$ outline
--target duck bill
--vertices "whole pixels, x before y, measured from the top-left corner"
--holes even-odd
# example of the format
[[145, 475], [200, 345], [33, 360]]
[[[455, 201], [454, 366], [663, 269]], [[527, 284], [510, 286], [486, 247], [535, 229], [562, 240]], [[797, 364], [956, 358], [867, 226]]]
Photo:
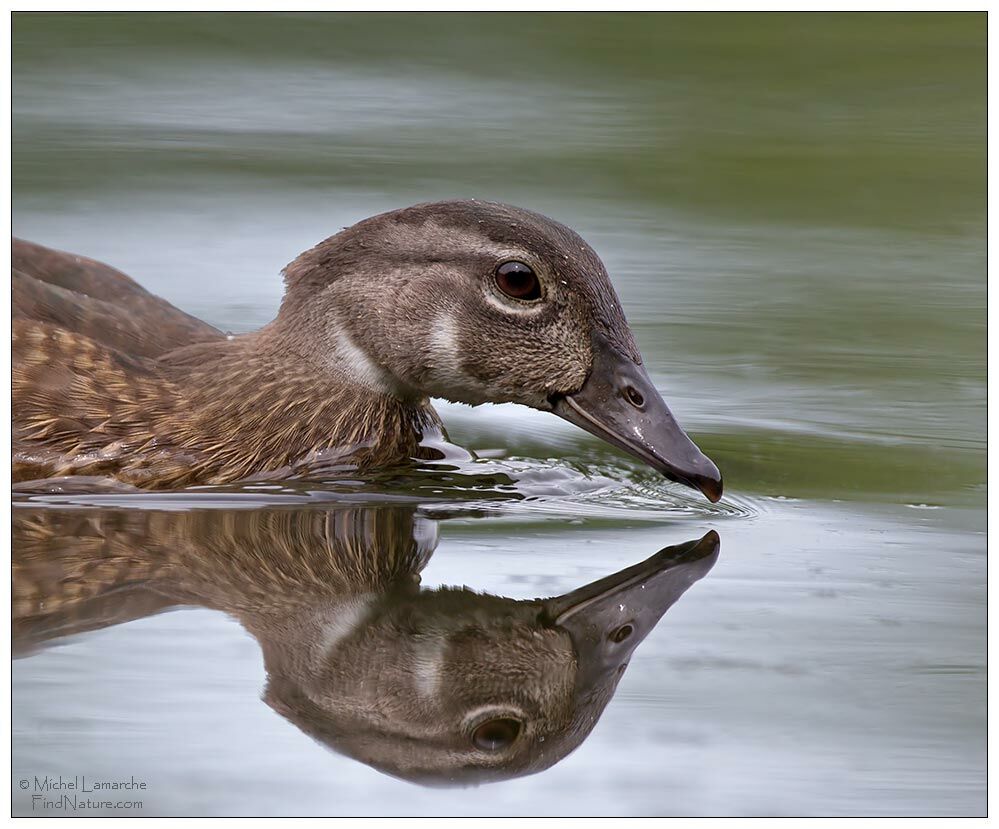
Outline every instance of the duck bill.
[[657, 624], [668, 609], [696, 582], [708, 574], [717, 560], [720, 548], [720, 538], [716, 532], [710, 531], [700, 539], [665, 548], [647, 560], [561, 596], [543, 602], [543, 622], [564, 629], [570, 634], [578, 660], [577, 692], [587, 695], [601, 688], [607, 690], [616, 682], [635, 649]]
[[553, 413], [640, 459], [672, 480], [699, 490], [713, 503], [721, 498], [723, 490], [722, 477], [717, 467], [684, 432], [655, 387], [644, 368], [609, 346], [601, 344], [595, 348], [593, 367], [582, 388], [573, 394], [559, 397], [553, 401]]

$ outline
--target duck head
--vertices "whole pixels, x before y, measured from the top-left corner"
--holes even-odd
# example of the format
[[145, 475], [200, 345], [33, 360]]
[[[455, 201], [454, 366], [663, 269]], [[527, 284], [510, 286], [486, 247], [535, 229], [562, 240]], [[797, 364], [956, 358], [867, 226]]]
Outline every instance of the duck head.
[[305, 640], [295, 643], [261, 640], [268, 671], [266, 703], [314, 739], [385, 773], [424, 785], [468, 785], [514, 778], [548, 769], [580, 745], [589, 735], [615, 691], [636, 648], [687, 589], [711, 570], [719, 554], [719, 535], [710, 531], [701, 539], [666, 548], [649, 559], [566, 594], [546, 599], [522, 601], [456, 588], [421, 590], [411, 583], [398, 590], [344, 604]]
[[672, 479], [700, 490], [713, 502], [722, 496], [720, 471], [685, 434], [650, 379], [605, 268], [593, 249], [571, 229], [539, 214], [502, 204], [469, 200], [425, 204], [382, 214], [358, 223], [302, 254], [284, 270], [288, 289], [275, 325], [286, 346], [374, 391], [404, 399], [435, 397], [468, 404], [515, 402], [555, 414], [635, 456]]

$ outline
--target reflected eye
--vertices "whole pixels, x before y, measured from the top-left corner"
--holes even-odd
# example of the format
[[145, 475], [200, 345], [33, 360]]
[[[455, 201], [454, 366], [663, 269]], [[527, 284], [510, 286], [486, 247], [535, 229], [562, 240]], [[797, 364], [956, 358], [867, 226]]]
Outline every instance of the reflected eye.
[[497, 751], [505, 748], [512, 744], [519, 734], [522, 726], [519, 721], [505, 717], [489, 720], [476, 727], [472, 734], [472, 740], [475, 746], [484, 751]]
[[512, 298], [525, 301], [532, 301], [541, 298], [541, 289], [539, 280], [531, 268], [522, 262], [511, 261], [502, 264], [497, 268], [495, 277], [497, 286], [501, 292]]

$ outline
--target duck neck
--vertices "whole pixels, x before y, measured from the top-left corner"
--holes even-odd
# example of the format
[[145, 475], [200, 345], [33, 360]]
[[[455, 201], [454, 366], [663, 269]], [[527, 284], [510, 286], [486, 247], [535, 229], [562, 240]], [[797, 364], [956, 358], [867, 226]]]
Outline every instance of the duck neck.
[[[380, 329], [380, 318], [367, 322], [360, 335], [351, 324], [350, 313], [337, 305], [331, 310], [323, 303], [304, 301], [297, 291], [288, 290], [275, 319], [256, 334], [258, 349], [274, 358], [291, 357], [313, 367], [316, 372], [360, 393], [379, 398], [391, 398], [406, 404], [426, 404], [426, 395], [405, 381], [374, 353], [379, 350], [362, 341]], [[399, 349], [397, 353], [404, 357], [406, 349]]]
[[173, 434], [180, 436], [182, 445], [203, 455], [204, 477], [220, 482], [250, 477], [261, 478], [335, 471], [342, 467], [388, 466], [418, 456], [421, 442], [442, 433], [441, 422], [427, 400], [378, 385], [376, 375], [364, 377], [365, 366], [350, 362], [349, 340], [344, 340], [339, 351], [324, 354], [321, 347], [310, 351], [299, 347], [300, 338], [285, 338], [280, 327], [270, 327], [171, 358], [175, 371], [184, 371], [185, 387], [197, 389], [182, 409], [170, 417]]

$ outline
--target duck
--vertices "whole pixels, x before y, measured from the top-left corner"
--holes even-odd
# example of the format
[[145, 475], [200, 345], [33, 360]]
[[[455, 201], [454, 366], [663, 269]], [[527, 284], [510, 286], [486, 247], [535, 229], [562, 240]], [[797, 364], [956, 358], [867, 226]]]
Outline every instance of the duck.
[[517, 599], [457, 586], [423, 586], [419, 577], [438, 547], [438, 521], [408, 505], [172, 511], [123, 509], [59, 510], [28, 503], [13, 508], [12, 640], [14, 657], [22, 658], [73, 635], [112, 627], [182, 606], [206, 608], [235, 619], [258, 643], [267, 677], [261, 697], [266, 705], [316, 743], [393, 777], [426, 786], [470, 786], [534, 774], [552, 767], [584, 742], [610, 702], [637, 648], [688, 589], [711, 571], [721, 551], [718, 533], [665, 547], [647, 559], [562, 594], [536, 599]]
[[719, 469], [684, 432], [650, 378], [604, 264], [590, 246], [572, 229], [535, 211], [474, 198], [419, 204], [363, 219], [302, 253], [283, 270], [285, 290], [276, 318], [257, 331], [233, 336], [186, 314], [112, 266], [15, 238], [12, 259], [12, 473], [15, 484], [41, 480], [109, 479], [130, 487], [158, 490], [310, 475], [317, 470], [380, 470], [430, 457], [447, 434], [430, 398], [468, 404], [517, 403], [557, 415], [717, 502], [724, 491]]

